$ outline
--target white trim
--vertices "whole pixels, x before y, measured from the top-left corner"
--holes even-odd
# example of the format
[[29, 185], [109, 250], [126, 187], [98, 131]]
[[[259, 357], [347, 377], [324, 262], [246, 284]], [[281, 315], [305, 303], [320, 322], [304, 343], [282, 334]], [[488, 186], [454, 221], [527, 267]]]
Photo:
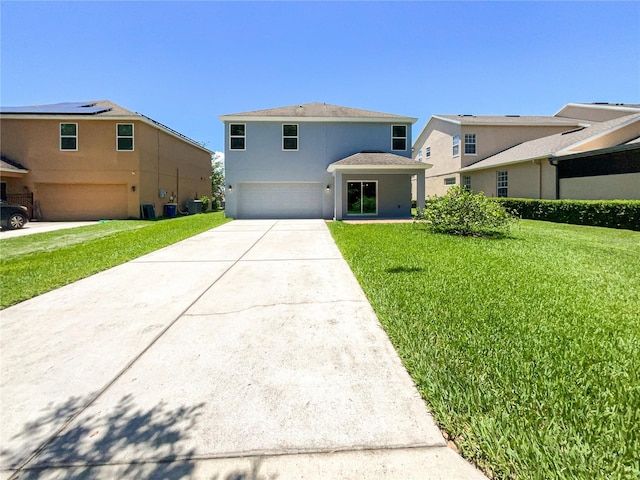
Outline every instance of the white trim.
[[[238, 122], [239, 123], [230, 123], [228, 129], [228, 140], [229, 138], [228, 147], [228, 151], [246, 151], [247, 141], [247, 131], [246, 124]], [[242, 149], [238, 148], [232, 148], [232, 138], [241, 138], [244, 140], [243, 145], [244, 145]], [[243, 129], [244, 135], [232, 135], [232, 125], [241, 125], [245, 128]]]
[[[131, 152], [135, 151], [135, 126], [132, 122], [130, 123], [116, 123], [116, 151], [127, 152]], [[132, 142], [132, 149], [119, 149], [118, 140], [121, 138], [131, 138]], [[118, 128], [121, 125], [131, 125], [132, 131], [132, 136], [123, 136], [119, 135]]]
[[[464, 136], [465, 136], [464, 141], [464, 155], [467, 156], [477, 156], [477, 135], [474, 133], [465, 133]], [[466, 152], [468, 144], [469, 146], [473, 145], [475, 152], [473, 153], [468, 153]], [[467, 143], [467, 137], [469, 136], [473, 136], [473, 143]]]
[[[362, 180], [351, 179], [347, 180], [344, 180], [346, 189], [346, 216], [378, 216], [379, 204], [378, 199], [379, 197], [378, 180]], [[376, 210], [375, 214], [371, 213], [353, 213], [349, 213], [348, 208], [349, 199], [348, 198], [348, 183], [357, 183], [358, 181], [361, 185], [361, 197], [362, 195], [362, 183], [375, 183], [376, 187], [376, 197], [375, 195], [376, 203]], [[362, 212], [362, 202], [361, 204], [361, 212]]]
[[327, 172], [331, 173], [335, 171], [342, 171], [342, 172], [350, 170], [357, 171], [365, 171], [369, 170], [374, 171], [406, 171], [404, 170], [423, 171], [432, 167], [432, 164], [425, 163], [421, 163], [417, 165], [336, 165], [330, 164], [327, 168]]
[[[59, 138], [59, 151], [63, 152], [68, 151], [78, 151], [79, 143], [79, 131], [77, 122], [60, 122], [58, 130]], [[64, 135], [63, 137], [62, 130], [62, 124], [66, 125], [70, 124], [75, 125], [75, 135], [71, 136], [72, 135]], [[62, 138], [75, 138], [75, 149], [71, 149], [67, 148], [63, 149], [62, 146]]]
[[[283, 152], [287, 151], [288, 152], [297, 152], [299, 149], [299, 125], [296, 123], [283, 123], [282, 126], [281, 130], [282, 134], [282, 141], [281, 145], [282, 149]], [[285, 149], [284, 143], [286, 138], [295, 138], [296, 140], [296, 148], [294, 149]], [[286, 126], [295, 126], [296, 128], [296, 135], [294, 136], [285, 136], [284, 131], [284, 127]]]
[[331, 123], [377, 123], [410, 124], [414, 123], [419, 119], [412, 117], [321, 117], [308, 117], [286, 116], [249, 116], [241, 115], [237, 116], [231, 115], [223, 115], [218, 117], [221, 121], [230, 123], [255, 122], [300, 123], [310, 122]]
[[[453, 135], [452, 138], [452, 158], [454, 158], [459, 157], [461, 153], [460, 150], [460, 146], [461, 142], [460, 141], [460, 135]], [[457, 153], [453, 150], [457, 147]], [[456, 136], [458, 140], [456, 145], [455, 139], [456, 141]]]

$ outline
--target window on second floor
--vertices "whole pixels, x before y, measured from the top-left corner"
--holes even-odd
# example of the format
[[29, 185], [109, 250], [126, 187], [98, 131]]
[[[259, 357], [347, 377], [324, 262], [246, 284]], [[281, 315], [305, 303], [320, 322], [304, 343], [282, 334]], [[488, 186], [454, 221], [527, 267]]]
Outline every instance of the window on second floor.
[[475, 155], [476, 153], [476, 134], [465, 134], [465, 154], [468, 155]]
[[508, 197], [508, 171], [497, 171], [497, 197]]
[[407, 125], [392, 125], [392, 150], [401, 150], [405, 151], [407, 148]]
[[431, 147], [429, 146], [427, 146], [425, 151], [426, 155], [426, 158], [430, 158], [431, 156]]
[[460, 139], [459, 135], [455, 135], [453, 138], [452, 147], [452, 154], [454, 157], [459, 155]]
[[78, 127], [77, 123], [60, 123], [60, 150], [78, 151]]
[[230, 124], [229, 129], [230, 138], [229, 139], [229, 150], [246, 150], [246, 124]]
[[134, 151], [134, 124], [116, 124], [117, 138], [117, 151]]
[[419, 151], [418, 149], [417, 157], [417, 161], [422, 161], [422, 149], [420, 149]]
[[283, 150], [291, 150], [298, 151], [298, 125], [294, 124], [282, 124], [282, 146]]

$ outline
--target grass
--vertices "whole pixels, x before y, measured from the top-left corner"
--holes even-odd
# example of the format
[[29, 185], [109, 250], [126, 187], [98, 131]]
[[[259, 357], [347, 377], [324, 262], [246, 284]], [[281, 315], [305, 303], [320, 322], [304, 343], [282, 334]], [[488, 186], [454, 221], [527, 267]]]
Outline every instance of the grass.
[[516, 479], [640, 479], [640, 232], [548, 223], [524, 220], [506, 239], [487, 239], [431, 234], [411, 224], [364, 225], [330, 224], [331, 232], [367, 295], [423, 398], [427, 401], [437, 421], [458, 446], [462, 454], [494, 478]]
[[128, 261], [158, 249], [172, 244], [227, 222], [223, 212], [152, 221], [124, 220], [106, 222], [88, 226], [5, 239], [0, 240], [0, 310], [4, 308]]

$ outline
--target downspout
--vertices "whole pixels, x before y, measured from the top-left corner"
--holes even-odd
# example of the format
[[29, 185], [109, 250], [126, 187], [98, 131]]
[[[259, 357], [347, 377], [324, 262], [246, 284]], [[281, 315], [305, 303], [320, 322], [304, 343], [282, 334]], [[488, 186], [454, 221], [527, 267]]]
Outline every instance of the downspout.
[[558, 165], [557, 161], [553, 157], [549, 157], [548, 160], [550, 165], [555, 167], [555, 198], [557, 201], [560, 197], [560, 181], [558, 173]]

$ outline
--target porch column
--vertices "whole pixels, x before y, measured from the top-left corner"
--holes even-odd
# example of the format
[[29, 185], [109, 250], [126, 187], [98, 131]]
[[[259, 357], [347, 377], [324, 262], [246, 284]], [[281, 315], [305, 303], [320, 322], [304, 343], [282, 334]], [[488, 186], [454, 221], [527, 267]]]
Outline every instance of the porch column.
[[334, 220], [342, 220], [342, 196], [342, 173], [336, 170], [334, 173]]
[[417, 212], [424, 210], [425, 206], [425, 190], [426, 176], [424, 170], [417, 171], [416, 180], [417, 191], [416, 202], [416, 206]]

